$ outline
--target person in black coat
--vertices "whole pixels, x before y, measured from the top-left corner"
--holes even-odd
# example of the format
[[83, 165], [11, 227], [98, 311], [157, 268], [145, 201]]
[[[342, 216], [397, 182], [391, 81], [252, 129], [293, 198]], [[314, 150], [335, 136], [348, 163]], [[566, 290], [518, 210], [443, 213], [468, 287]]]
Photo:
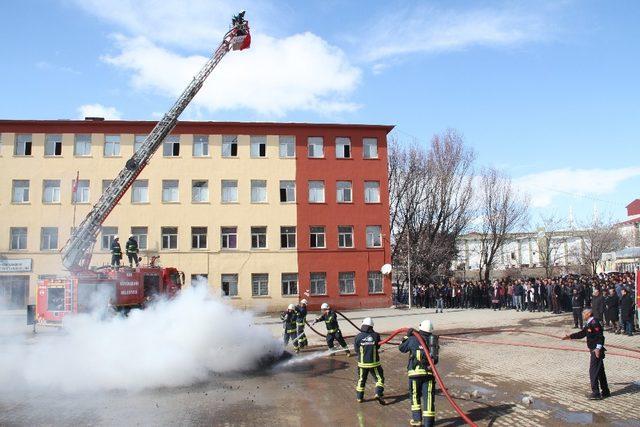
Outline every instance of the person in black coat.
[[609, 295], [605, 299], [605, 317], [607, 324], [611, 321], [612, 327], [611, 331], [620, 334], [618, 322], [619, 320], [619, 299], [617, 294], [614, 288], [609, 288]]
[[592, 313], [594, 317], [601, 322], [603, 321], [603, 315], [605, 310], [604, 299], [600, 292], [600, 289], [596, 287], [593, 290], [593, 296], [591, 302]]
[[582, 312], [584, 308], [584, 301], [582, 296], [577, 289], [573, 288], [572, 304], [572, 308], [574, 323], [574, 327], [577, 329], [583, 329], [583, 323]]
[[629, 293], [627, 288], [622, 288], [622, 297], [620, 300], [620, 310], [621, 316], [620, 320], [621, 324], [624, 328], [624, 333], [632, 337], [633, 323], [633, 301]]

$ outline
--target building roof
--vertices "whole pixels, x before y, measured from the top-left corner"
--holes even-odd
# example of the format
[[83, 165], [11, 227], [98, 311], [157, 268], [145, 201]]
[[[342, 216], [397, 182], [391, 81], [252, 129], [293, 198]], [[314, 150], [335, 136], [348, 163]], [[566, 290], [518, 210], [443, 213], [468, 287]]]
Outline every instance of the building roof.
[[640, 215], [640, 199], [636, 199], [629, 203], [626, 207], [628, 216], [639, 215]]
[[615, 258], [617, 259], [632, 258], [640, 258], [640, 247], [628, 247], [616, 252], [615, 253]]

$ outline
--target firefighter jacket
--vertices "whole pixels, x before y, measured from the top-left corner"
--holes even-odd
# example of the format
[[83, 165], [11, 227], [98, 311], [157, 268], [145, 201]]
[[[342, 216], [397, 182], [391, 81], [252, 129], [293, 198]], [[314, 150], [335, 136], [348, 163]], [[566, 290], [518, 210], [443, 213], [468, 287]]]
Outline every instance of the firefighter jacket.
[[355, 344], [354, 346], [359, 368], [373, 368], [381, 366], [379, 355], [380, 341], [380, 335], [376, 332], [375, 332], [371, 326], [363, 326], [360, 333], [355, 338]]
[[316, 322], [324, 321], [326, 326], [327, 332], [329, 334], [336, 333], [339, 329], [336, 312], [332, 310], [328, 310], [327, 312], [316, 319]]
[[131, 238], [126, 242], [126, 246], [125, 249], [127, 254], [137, 254], [138, 252], [138, 245], [136, 240], [132, 238]]
[[283, 326], [286, 333], [296, 333], [296, 313], [293, 309], [292, 311], [287, 310], [287, 311], [281, 313], [281, 319], [283, 322]]
[[295, 309], [296, 317], [296, 322], [298, 326], [304, 326], [305, 324], [307, 314], [307, 310], [306, 306], [302, 306], [298, 305]]
[[603, 332], [603, 328], [599, 320], [593, 317], [591, 317], [586, 323], [581, 331], [576, 332], [570, 335], [570, 339], [580, 339], [586, 337], [587, 341], [587, 346], [590, 351], [600, 348], [604, 350], [603, 345], [604, 347], [605, 338]]
[[121, 247], [119, 242], [114, 240], [111, 246], [111, 251], [112, 255], [121, 257], [122, 256], [122, 252]]
[[[409, 359], [407, 367], [407, 375], [410, 377], [416, 377], [429, 375], [431, 372], [431, 368], [429, 364], [424, 350], [416, 337], [412, 335], [410, 336], [405, 336], [399, 347], [400, 352], [405, 353], [409, 353]], [[419, 331], [420, 335], [428, 346], [433, 345], [434, 349], [427, 349], [432, 357], [434, 364], [438, 364], [438, 350], [437, 337], [428, 332]]]

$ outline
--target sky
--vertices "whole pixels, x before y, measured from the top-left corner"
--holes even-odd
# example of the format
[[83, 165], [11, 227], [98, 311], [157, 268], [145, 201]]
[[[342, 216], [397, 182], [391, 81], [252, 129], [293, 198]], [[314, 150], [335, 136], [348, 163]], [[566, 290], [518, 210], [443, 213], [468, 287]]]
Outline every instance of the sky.
[[340, 1], [114, 0], [18, 0], [0, 2], [1, 27], [0, 119], [73, 119], [91, 115], [114, 119], [159, 119], [214, 50], [237, 10], [246, 8], [254, 39], [250, 50], [228, 54], [181, 118], [187, 120], [321, 122], [388, 124], [397, 126], [390, 136], [405, 144], [428, 144], [433, 135], [454, 127], [477, 154], [477, 166], [496, 166], [511, 176], [518, 189], [530, 197], [532, 225], [548, 214], [567, 219], [572, 211], [575, 223], [590, 221], [594, 215], [606, 219], [625, 219], [625, 206], [640, 195], [640, 1], [547, 1]]

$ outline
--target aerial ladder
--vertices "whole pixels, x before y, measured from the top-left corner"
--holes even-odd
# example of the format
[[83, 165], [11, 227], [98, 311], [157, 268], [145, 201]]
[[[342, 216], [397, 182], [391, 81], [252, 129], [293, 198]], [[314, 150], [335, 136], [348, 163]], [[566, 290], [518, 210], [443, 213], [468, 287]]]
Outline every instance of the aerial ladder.
[[232, 27], [225, 35], [222, 41], [212, 56], [193, 79], [171, 108], [156, 125], [146, 138], [139, 150], [127, 161], [124, 167], [106, 189], [96, 204], [78, 227], [74, 229], [69, 239], [61, 251], [63, 266], [73, 273], [77, 273], [88, 270], [90, 266], [92, 250], [104, 221], [148, 163], [153, 155], [166, 138], [175, 127], [179, 117], [196, 95], [203, 85], [206, 79], [230, 50], [243, 50], [250, 47], [251, 38], [248, 23], [244, 18], [245, 11], [242, 11], [232, 19]]

